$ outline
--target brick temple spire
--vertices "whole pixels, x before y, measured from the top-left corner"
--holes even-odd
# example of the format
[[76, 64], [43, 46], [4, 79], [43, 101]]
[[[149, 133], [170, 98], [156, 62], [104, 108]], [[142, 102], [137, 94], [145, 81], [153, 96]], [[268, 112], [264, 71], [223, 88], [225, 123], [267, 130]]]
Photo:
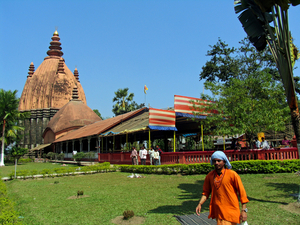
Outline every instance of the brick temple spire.
[[78, 100], [79, 99], [77, 86], [76, 85], [73, 89], [72, 94], [72, 100]]
[[35, 68], [33, 63], [32, 61], [29, 67], [29, 70], [27, 78], [32, 77], [33, 73], [34, 75]]
[[59, 59], [58, 68], [58, 73], [65, 73], [64, 70], [64, 60], [62, 57]]
[[49, 49], [51, 49], [47, 51], [47, 53], [50, 57], [52, 56], [56, 56], [61, 57], [63, 54], [61, 46], [61, 43], [58, 41], [60, 40], [59, 35], [57, 31], [58, 30], [56, 30], [53, 35], [51, 39], [53, 40], [50, 43]]
[[79, 69], [75, 68], [74, 73], [75, 79], [76, 77], [77, 82], [81, 82], [79, 80], [79, 75], [78, 70]]

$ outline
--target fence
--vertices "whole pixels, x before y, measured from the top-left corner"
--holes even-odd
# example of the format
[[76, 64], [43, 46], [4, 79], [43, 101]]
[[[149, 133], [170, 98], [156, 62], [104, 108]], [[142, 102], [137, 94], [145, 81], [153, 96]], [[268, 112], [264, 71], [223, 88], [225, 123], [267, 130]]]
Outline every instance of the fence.
[[[295, 146], [290, 148], [286, 148], [266, 150], [260, 150], [256, 149], [250, 150], [225, 150], [225, 153], [230, 161], [247, 160], [276, 160], [295, 159], [299, 159], [298, 150]], [[209, 163], [212, 155], [214, 151], [195, 151], [193, 152], [163, 152], [161, 158], [161, 164], [175, 164], [179, 163], [181, 164], [204, 163]], [[98, 162], [109, 162], [112, 164], [131, 164], [130, 152], [123, 152], [119, 153], [98, 153]], [[147, 157], [146, 164], [150, 166], [150, 160], [148, 155]]]

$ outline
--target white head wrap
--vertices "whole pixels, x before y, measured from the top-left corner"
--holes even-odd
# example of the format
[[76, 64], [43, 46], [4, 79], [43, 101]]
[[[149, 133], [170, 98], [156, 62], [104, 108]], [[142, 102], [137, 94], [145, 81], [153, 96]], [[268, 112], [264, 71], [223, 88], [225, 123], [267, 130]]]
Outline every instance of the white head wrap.
[[226, 166], [227, 166], [228, 169], [231, 169], [232, 167], [227, 157], [223, 151], [217, 151], [213, 153], [211, 157], [211, 158], [210, 162], [212, 166], [213, 164], [213, 159], [219, 159], [224, 161]]

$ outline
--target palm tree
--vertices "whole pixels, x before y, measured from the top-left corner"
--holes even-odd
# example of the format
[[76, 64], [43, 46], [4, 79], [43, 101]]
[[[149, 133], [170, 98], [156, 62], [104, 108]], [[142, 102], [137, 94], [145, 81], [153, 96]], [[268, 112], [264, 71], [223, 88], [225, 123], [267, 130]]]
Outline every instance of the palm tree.
[[143, 104], [138, 105], [135, 101], [133, 101], [134, 94], [132, 93], [128, 93], [129, 88], [125, 88], [123, 89], [119, 89], [115, 92], [115, 98], [114, 96], [113, 101], [115, 104], [114, 103], [112, 111], [115, 115], [115, 116], [119, 115], [135, 110], [143, 107], [145, 105]]
[[[293, 43], [293, 39], [289, 30], [288, 13], [288, 9], [290, 5], [296, 6], [296, 5], [300, 4], [300, 0], [276, 0], [272, 1], [258, 0], [240, 0], [235, 2], [235, 12], [240, 15], [238, 17], [244, 29], [247, 34], [250, 41], [258, 51], [262, 50], [268, 45], [275, 61], [282, 80], [285, 91], [288, 104], [290, 108], [292, 121], [297, 140], [298, 150], [300, 156], [300, 116], [296, 94], [293, 75], [293, 69], [295, 61], [300, 57], [298, 50]], [[273, 21], [273, 26], [269, 24]]]
[[18, 120], [21, 119], [25, 118], [29, 114], [27, 113], [22, 113], [18, 111], [19, 100], [16, 95], [17, 94], [17, 90], [13, 91], [5, 91], [2, 89], [0, 89], [0, 125], [2, 125], [2, 135], [1, 140], [2, 144], [1, 153], [1, 157], [0, 166], [5, 166], [4, 163], [4, 146], [10, 142], [17, 139], [18, 135], [18, 131], [23, 130], [25, 129], [17, 125]]

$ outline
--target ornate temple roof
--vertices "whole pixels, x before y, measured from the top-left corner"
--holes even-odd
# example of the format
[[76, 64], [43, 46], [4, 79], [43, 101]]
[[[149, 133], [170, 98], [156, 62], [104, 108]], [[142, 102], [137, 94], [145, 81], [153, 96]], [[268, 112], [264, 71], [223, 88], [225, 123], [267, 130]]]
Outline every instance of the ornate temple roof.
[[77, 87], [74, 87], [72, 97], [72, 99], [55, 114], [48, 124], [46, 129], [45, 131], [46, 133], [48, 129], [50, 129], [56, 134], [62, 132], [69, 131], [75, 129], [77, 129], [84, 126], [101, 120], [101, 118], [90, 108], [80, 100], [79, 100]]
[[63, 54], [59, 36], [57, 31], [55, 31], [52, 38], [49, 49], [47, 52], [47, 56], [35, 72], [34, 69], [34, 63], [30, 64], [28, 75], [20, 100], [19, 106], [19, 110], [26, 110], [50, 108], [61, 108], [72, 99], [72, 90], [74, 86], [77, 86], [79, 99], [86, 105], [86, 99], [84, 91], [79, 81], [79, 77], [77, 67], [73, 74], [66, 65], [65, 61], [62, 57]]

